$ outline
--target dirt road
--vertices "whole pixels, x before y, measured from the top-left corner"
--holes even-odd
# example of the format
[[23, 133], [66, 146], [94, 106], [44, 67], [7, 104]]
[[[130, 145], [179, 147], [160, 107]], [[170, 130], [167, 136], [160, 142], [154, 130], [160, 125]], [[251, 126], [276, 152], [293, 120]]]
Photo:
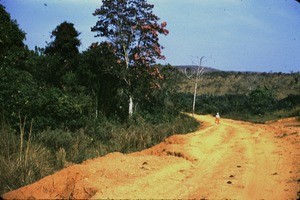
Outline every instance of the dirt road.
[[299, 137], [300, 131], [299, 123], [294, 119], [288, 119], [273, 123], [261, 125], [225, 119], [221, 119], [221, 124], [215, 126], [213, 116], [195, 116], [203, 125], [199, 131], [185, 135], [174, 135], [158, 145], [144, 151], [131, 154], [112, 153], [100, 158], [89, 160], [79, 165], [74, 165], [45, 178], [33, 184], [5, 194], [3, 198], [88, 198], [101, 199], [105, 198], [148, 199], [174, 199], [191, 198], [204, 199], [297, 199], [297, 194], [300, 190], [300, 141]]

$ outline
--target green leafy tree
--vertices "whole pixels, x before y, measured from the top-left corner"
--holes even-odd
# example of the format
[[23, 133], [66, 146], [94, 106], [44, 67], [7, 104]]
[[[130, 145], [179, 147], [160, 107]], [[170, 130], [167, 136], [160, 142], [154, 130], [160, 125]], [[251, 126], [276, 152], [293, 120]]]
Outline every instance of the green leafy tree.
[[[98, 20], [96, 24], [92, 29], [92, 31], [97, 32], [97, 37], [106, 37], [114, 49], [116, 55], [120, 61], [120, 62], [125, 64], [128, 73], [133, 72], [127, 69], [134, 66], [137, 67], [148, 67], [155, 62], [156, 59], [163, 59], [164, 57], [161, 53], [162, 46], [158, 43], [159, 37], [158, 39], [159, 34], [167, 35], [168, 31], [166, 28], [166, 21], [160, 24], [158, 23], [159, 19], [156, 15], [154, 15], [152, 10], [154, 6], [150, 4], [149, 5], [146, 0], [102, 0], [102, 6], [93, 13], [94, 16], [98, 16]], [[128, 94], [129, 98], [129, 115], [132, 115], [133, 111], [133, 91], [135, 87], [132, 83], [132, 73], [131, 76], [126, 76], [125, 80], [129, 88]]]
[[4, 6], [0, 4], [0, 56], [0, 63], [8, 62], [12, 62], [11, 64], [17, 63], [15, 62], [17, 61], [13, 59], [12, 60], [11, 55], [15, 55], [24, 49], [24, 45], [23, 41], [25, 38], [25, 33], [21, 30], [20, 30], [16, 21], [11, 19], [10, 15], [6, 11]]
[[77, 66], [79, 52], [78, 48], [81, 44], [78, 38], [80, 34], [75, 28], [73, 23], [63, 22], [55, 28], [52, 32], [51, 38], [55, 39], [45, 47], [44, 53], [46, 56], [44, 59], [44, 67], [41, 72], [48, 77], [44, 77], [50, 85], [61, 87], [63, 88], [76, 82], [76, 76], [75, 71]]
[[5, 7], [0, 4], [0, 61], [0, 66], [2, 67], [17, 68], [21, 70], [30, 71], [32, 67], [30, 62], [27, 62], [28, 57], [32, 57], [32, 52], [28, 50], [27, 46], [24, 45], [24, 40], [26, 35], [19, 27], [16, 20], [11, 19], [10, 14], [6, 12]]
[[31, 74], [27, 71], [31, 66], [32, 63], [27, 62], [31, 53], [24, 44], [25, 34], [22, 30], [20, 30], [16, 21], [11, 19], [10, 15], [6, 11], [4, 7], [0, 3], [0, 75], [0, 112], [13, 127], [16, 127], [19, 120], [19, 116], [23, 117], [26, 115], [31, 118], [34, 114], [34, 102], [38, 94], [38, 87]]
[[160, 77], [156, 78], [150, 74], [145, 72], [140, 74], [145, 76], [147, 76], [137, 80], [136, 84], [140, 88], [135, 95], [140, 97], [137, 102], [139, 108], [142, 112], [146, 111], [152, 115], [156, 115], [170, 114], [174, 114], [178, 112], [178, 110], [175, 106], [174, 99], [174, 94], [179, 91], [179, 84], [183, 77], [181, 73], [175, 68], [170, 65], [162, 66], [164, 65], [156, 65], [156, 68], [151, 68], [153, 73], [157, 73], [159, 72], [155, 69], [159, 69]]
[[48, 127], [52, 129], [60, 128], [64, 128], [72, 130], [75, 130], [83, 127], [90, 111], [89, 108], [92, 106], [90, 105], [91, 101], [89, 97], [80, 93], [81, 94], [74, 95], [74, 94], [58, 88], [53, 87], [51, 88], [46, 88], [42, 90], [41, 97], [37, 100], [36, 105], [39, 109], [38, 108], [39, 113], [35, 120], [36, 126], [40, 129], [44, 129]]
[[48, 44], [48, 45], [45, 49], [45, 54], [53, 55], [57, 54], [61, 55], [64, 59], [73, 58], [73, 57], [78, 55], [79, 53], [78, 47], [80, 46], [80, 39], [79, 41], [78, 37], [80, 34], [75, 28], [73, 23], [70, 23], [65, 21], [56, 27], [52, 32], [51, 38], [54, 38], [54, 40]]
[[37, 113], [37, 102], [40, 96], [39, 88], [30, 73], [26, 72], [27, 71], [20, 70], [13, 68], [9, 68], [5, 67], [0, 69], [0, 75], [1, 79], [0, 86], [0, 107], [1, 107], [0, 111], [2, 111], [5, 118], [15, 128], [17, 128], [20, 117], [27, 116], [28, 119], [31, 119], [35, 117]]
[[154, 96], [153, 94], [156, 104], [155, 108], [159, 110], [155, 111], [157, 112], [172, 114], [176, 114], [180, 111], [176, 105], [175, 101], [176, 95], [179, 91], [179, 85], [183, 80], [183, 76], [181, 72], [176, 68], [171, 66], [172, 65], [167, 65], [165, 66], [159, 66], [160, 71], [163, 78], [162, 79], [158, 79], [159, 84], [158, 82], [159, 89], [158, 90], [154, 90]]
[[121, 66], [117, 63], [118, 61], [114, 53], [112, 48], [108, 43], [104, 42], [99, 44], [97, 43], [91, 45], [88, 50], [82, 53], [81, 58], [80, 66], [77, 73], [79, 77], [79, 83], [87, 89], [89, 95], [93, 96], [95, 99], [95, 116], [98, 117], [99, 112], [107, 116], [114, 115], [116, 114], [123, 119], [126, 115], [124, 111], [126, 109], [121, 105], [126, 101], [126, 97], [124, 94], [123, 89], [126, 84], [124, 83], [123, 74], [124, 70], [120, 69]]

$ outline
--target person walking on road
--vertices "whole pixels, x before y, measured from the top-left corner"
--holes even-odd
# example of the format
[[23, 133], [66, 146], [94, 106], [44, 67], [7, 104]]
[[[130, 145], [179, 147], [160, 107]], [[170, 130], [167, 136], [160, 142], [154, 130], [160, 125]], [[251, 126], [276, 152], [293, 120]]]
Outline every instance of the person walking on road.
[[215, 124], [220, 124], [220, 116], [218, 112], [215, 117]]

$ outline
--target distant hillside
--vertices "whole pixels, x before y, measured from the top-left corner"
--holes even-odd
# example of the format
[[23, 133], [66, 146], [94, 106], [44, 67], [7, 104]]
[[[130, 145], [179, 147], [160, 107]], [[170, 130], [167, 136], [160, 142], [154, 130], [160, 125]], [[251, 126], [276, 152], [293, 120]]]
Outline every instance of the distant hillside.
[[[272, 90], [275, 94], [278, 99], [284, 98], [291, 94], [300, 94], [300, 73], [292, 73], [288, 74], [282, 73], [266, 73], [244, 72], [229, 72], [214, 70], [216, 71], [210, 71], [210, 73], [204, 73], [198, 83], [198, 87], [197, 94], [211, 94], [215, 95], [234, 94], [247, 94], [254, 90], [258, 88], [266, 88]], [[182, 92], [193, 92], [194, 84], [193, 80], [185, 78], [185, 81], [182, 83], [181, 88]]]
[[[179, 65], [175, 66], [172, 66], [178, 69], [179, 71], [184, 72], [185, 70], [186, 69], [191, 72], [192, 71], [196, 71], [198, 67], [199, 66], [194, 65]], [[220, 70], [213, 68], [209, 67], [205, 67], [204, 65], [204, 72], [207, 73], [218, 71], [220, 71]]]

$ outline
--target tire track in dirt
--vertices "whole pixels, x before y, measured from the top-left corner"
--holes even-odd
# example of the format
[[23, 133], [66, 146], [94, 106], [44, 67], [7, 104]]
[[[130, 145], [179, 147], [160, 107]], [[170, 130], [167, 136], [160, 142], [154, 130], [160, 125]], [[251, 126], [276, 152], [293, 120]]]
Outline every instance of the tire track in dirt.
[[240, 199], [296, 199], [299, 189], [300, 165], [299, 144], [299, 126], [288, 130], [285, 126], [259, 125], [245, 122], [223, 119], [219, 125], [214, 125], [214, 118], [210, 116], [200, 116], [196, 115], [195, 118], [204, 123], [200, 130], [186, 135], [177, 135], [169, 137], [162, 143], [144, 151], [125, 155], [120, 153], [113, 153], [103, 157], [87, 161], [80, 165], [72, 166], [45, 178], [29, 186], [4, 194], [4, 198], [88, 198], [101, 199], [105, 198], [130, 199], [172, 199], [177, 198]]

